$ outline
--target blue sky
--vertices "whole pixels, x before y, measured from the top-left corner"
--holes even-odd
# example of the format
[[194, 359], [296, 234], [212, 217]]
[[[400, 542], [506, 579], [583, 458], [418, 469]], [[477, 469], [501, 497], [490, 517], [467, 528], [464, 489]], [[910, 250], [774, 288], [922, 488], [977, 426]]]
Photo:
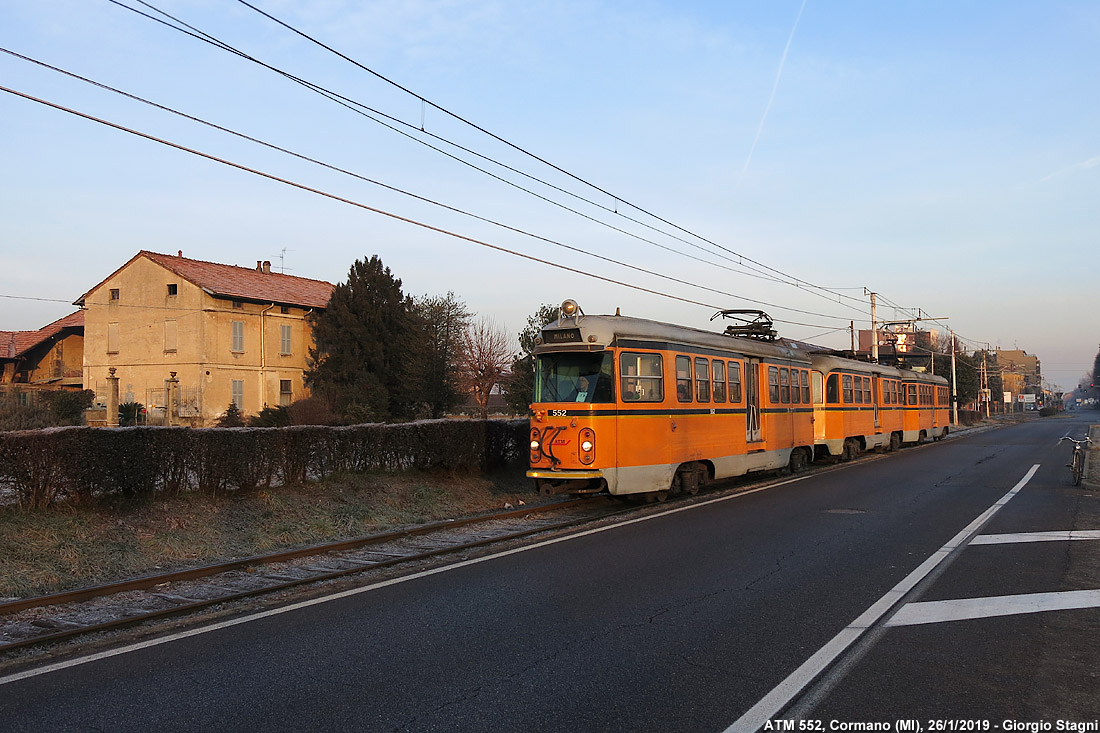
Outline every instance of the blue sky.
[[[615, 195], [619, 202], [482, 135], [231, 0], [159, 0], [152, 4], [264, 61], [577, 193], [612, 212], [533, 183], [523, 185], [638, 236], [630, 237], [501, 184], [267, 71], [102, 0], [40, 0], [0, 3], [0, 46], [377, 180], [582, 250], [572, 251], [461, 216], [213, 131], [0, 53], [1, 85], [412, 219], [581, 270], [703, 303], [697, 306], [537, 264], [271, 182], [0, 92], [0, 297], [0, 319], [0, 329], [34, 329], [70, 311], [68, 304], [142, 248], [247, 266], [266, 258], [298, 275], [339, 282], [354, 259], [378, 254], [413, 294], [453, 292], [513, 334], [539, 304], [575, 298], [588, 313], [615, 312], [705, 327], [714, 307], [743, 308], [763, 301], [784, 335], [844, 346], [849, 318], [867, 328], [866, 286], [886, 302], [944, 317], [967, 340], [1038, 354], [1049, 382], [1070, 388], [1091, 365], [1100, 340], [1096, 301], [1100, 220], [1100, 6], [1092, 2], [554, 2], [256, 0], [260, 7], [417, 93]], [[831, 296], [742, 274], [738, 254], [840, 294]], [[591, 258], [588, 251], [709, 288], [704, 290]], [[706, 240], [651, 220], [620, 201], [637, 205]], [[620, 213], [673, 233], [653, 232]], [[884, 305], [880, 317], [904, 316]]]

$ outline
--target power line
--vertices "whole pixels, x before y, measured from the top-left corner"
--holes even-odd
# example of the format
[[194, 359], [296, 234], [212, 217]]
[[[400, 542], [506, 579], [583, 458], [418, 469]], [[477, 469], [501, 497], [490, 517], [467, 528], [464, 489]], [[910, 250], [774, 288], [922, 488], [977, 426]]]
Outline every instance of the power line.
[[[686, 303], [719, 310], [720, 306], [674, 295], [546, 260], [457, 233], [311, 187], [196, 150], [105, 120], [5, 87], [0, 85], [1, 91], [56, 109], [93, 122], [231, 167], [286, 185], [438, 233], [551, 267], [616, 285]], [[787, 321], [778, 321], [791, 324], [816, 328], [824, 328], [819, 324], [810, 324]]]
[[566, 211], [622, 234], [670, 252], [735, 273], [779, 283], [791, 284], [774, 276], [765, 274], [753, 267], [740, 269], [716, 263], [651, 240], [580, 211], [507, 179], [426, 141], [394, 125], [413, 130], [552, 189], [608, 212], [616, 214], [632, 222], [709, 254], [714, 254], [732, 263], [734, 259], [711, 251], [695, 243], [669, 233], [537, 177], [436, 134], [415, 126], [398, 118], [280, 69], [258, 59], [142, 0], [136, 1], [184, 27], [179, 27], [129, 6], [117, 0], [107, 1], [195, 39], [214, 46], [268, 69], [396, 133], [500, 182]]
[[[718, 248], [758, 265], [798, 283], [814, 288], [820, 289], [819, 287], [733, 251], [703, 236], [678, 225], [640, 206], [615, 195], [599, 186], [560, 167], [520, 146], [509, 141], [405, 87], [280, 19], [262, 10], [246, 0], [237, 1], [292, 32], [319, 46], [378, 78], [451, 117], [535, 160], [601, 193], [654, 219]], [[144, 0], [137, 0], [145, 4]]]
[[[803, 290], [805, 285], [813, 294], [832, 300], [831, 296], [836, 296], [838, 304], [856, 307], [839, 300], [844, 298], [862, 303], [858, 298], [838, 293], [817, 292], [825, 289], [749, 258], [651, 213], [604, 190], [501, 138], [392, 81], [254, 6], [244, 3], [254, 10], [398, 88], [419, 100], [533, 158], [659, 221], [737, 257], [738, 264], [758, 274], [714, 264], [677, 250], [671, 249], [561, 204], [496, 175], [367, 115], [370, 119], [498, 180], [554, 205], [619, 232], [681, 255], [735, 272], [793, 286]], [[116, 0], [108, 0], [114, 4], [197, 39], [209, 43], [278, 73], [334, 101], [340, 99], [415, 130], [414, 126], [318, 86], [256, 59], [158, 8], [145, 0], [135, 1], [194, 32], [175, 26]], [[422, 133], [569, 195], [703, 251], [709, 251], [692, 242], [668, 233], [591, 200], [568, 191], [439, 136], [420, 129]], [[786, 279], [779, 279], [762, 271], [760, 267]], [[759, 267], [745, 266], [745, 260]], [[733, 260], [720, 254], [723, 259]]]
[[757, 303], [765, 306], [814, 316], [844, 320], [843, 318], [751, 299], [745, 296], [709, 287], [608, 257], [538, 235], [405, 190], [293, 151], [132, 94], [7, 49], [0, 46], [0, 51], [67, 76], [153, 107], [294, 157], [435, 206], [550, 244], [632, 270], [717, 294]]

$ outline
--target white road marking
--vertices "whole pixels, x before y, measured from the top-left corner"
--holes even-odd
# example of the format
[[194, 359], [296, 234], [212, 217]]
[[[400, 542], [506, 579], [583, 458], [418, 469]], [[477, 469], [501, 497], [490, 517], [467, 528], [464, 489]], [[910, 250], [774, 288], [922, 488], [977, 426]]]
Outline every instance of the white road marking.
[[1100, 607], [1100, 590], [1073, 591], [1027, 594], [980, 598], [911, 603], [899, 610], [885, 625], [889, 627], [905, 626], [1053, 611]]
[[990, 545], [1037, 542], [1083, 540], [1100, 540], [1100, 530], [1068, 530], [1066, 531], [1052, 531], [1025, 533], [981, 535], [973, 539], [970, 545]]
[[452, 564], [293, 604], [133, 644], [0, 677], [0, 686], [26, 679], [164, 644], [243, 624], [418, 579], [537, 549], [626, 526], [667, 516], [746, 496], [811, 478], [812, 474], [763, 486], [705, 502], [680, 507], [634, 519], [548, 540], [542, 542]]
[[823, 671], [880, 619], [906, 594], [991, 518], [1029, 482], [1040, 466], [1036, 463], [1011, 490], [974, 520], [861, 615], [839, 633], [736, 721], [726, 729], [726, 733], [753, 733], [774, 717]]

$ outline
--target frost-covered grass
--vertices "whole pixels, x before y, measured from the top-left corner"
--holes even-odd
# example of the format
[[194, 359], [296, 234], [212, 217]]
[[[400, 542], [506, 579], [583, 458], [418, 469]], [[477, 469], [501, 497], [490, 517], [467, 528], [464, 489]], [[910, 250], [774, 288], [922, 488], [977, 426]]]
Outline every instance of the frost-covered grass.
[[65, 510], [20, 511], [13, 507], [0, 507], [0, 599], [31, 596], [151, 574], [365, 535], [396, 527], [479, 513], [523, 501], [536, 504], [538, 497], [520, 469], [490, 477], [445, 475], [424, 473], [337, 475], [320, 482], [215, 498], [193, 493], [129, 508], [73, 508]]

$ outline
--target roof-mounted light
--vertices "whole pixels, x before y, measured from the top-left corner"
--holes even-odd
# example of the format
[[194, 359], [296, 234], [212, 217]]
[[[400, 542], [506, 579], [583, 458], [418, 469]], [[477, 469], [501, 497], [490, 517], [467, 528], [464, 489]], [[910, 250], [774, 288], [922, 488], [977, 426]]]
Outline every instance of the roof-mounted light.
[[559, 318], [574, 318], [585, 315], [577, 302], [571, 299], [566, 299], [561, 305], [559, 311]]

